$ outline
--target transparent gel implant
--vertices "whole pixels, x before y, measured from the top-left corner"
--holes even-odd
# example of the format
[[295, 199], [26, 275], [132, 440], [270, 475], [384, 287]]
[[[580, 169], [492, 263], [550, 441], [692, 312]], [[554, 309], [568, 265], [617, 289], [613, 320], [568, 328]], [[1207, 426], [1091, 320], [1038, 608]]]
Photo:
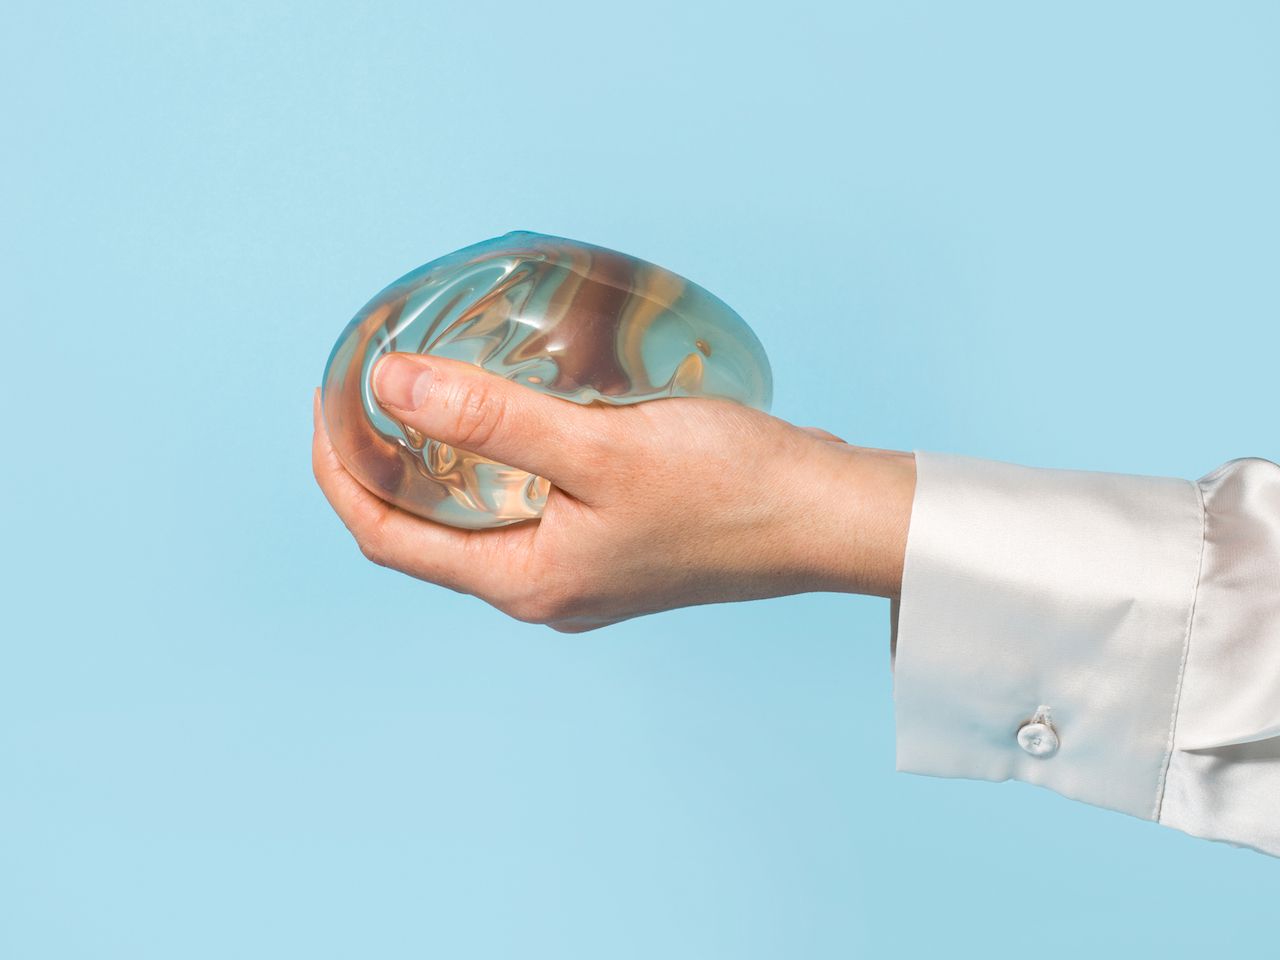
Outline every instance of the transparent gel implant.
[[456, 251], [414, 270], [379, 293], [352, 320], [334, 346], [325, 371], [322, 390], [323, 416], [336, 452], [349, 471], [378, 497], [424, 518], [468, 529], [495, 527], [540, 516], [550, 487], [542, 478], [421, 435], [388, 415], [374, 399], [370, 377], [377, 359], [387, 352], [417, 352], [469, 362], [540, 392], [579, 403], [628, 404], [669, 397], [713, 396], [768, 410], [772, 391], [770, 366], [757, 336], [731, 308], [705, 289], [665, 269], [615, 251], [575, 241], [528, 232], [515, 232]]

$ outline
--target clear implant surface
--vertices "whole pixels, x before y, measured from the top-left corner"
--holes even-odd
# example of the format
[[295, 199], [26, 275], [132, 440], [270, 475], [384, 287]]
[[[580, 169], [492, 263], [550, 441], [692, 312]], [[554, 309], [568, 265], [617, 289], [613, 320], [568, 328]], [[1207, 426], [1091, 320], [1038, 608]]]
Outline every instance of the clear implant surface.
[[768, 360], [756, 336], [733, 310], [704, 288], [654, 264], [598, 246], [530, 232], [513, 232], [454, 252], [414, 270], [377, 294], [350, 322], [331, 351], [322, 386], [323, 416], [336, 452], [349, 471], [374, 494], [418, 516], [464, 528], [494, 527], [540, 516], [550, 487], [545, 479], [418, 434], [387, 414], [373, 398], [370, 375], [378, 358], [388, 352], [416, 352], [467, 361], [536, 390], [579, 403], [627, 404], [674, 396], [715, 396], [767, 410], [773, 393]]

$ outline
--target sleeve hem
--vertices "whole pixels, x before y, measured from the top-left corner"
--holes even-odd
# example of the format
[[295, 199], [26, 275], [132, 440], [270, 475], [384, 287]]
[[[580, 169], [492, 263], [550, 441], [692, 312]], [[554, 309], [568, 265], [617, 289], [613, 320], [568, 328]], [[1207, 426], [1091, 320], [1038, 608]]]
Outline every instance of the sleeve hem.
[[1200, 518], [1200, 532], [1196, 563], [1196, 581], [1188, 608], [1171, 714], [1164, 757], [1162, 762], [1154, 807], [1150, 819], [1159, 821], [1164, 799], [1169, 767], [1173, 754], [1182, 692], [1185, 676], [1196, 604], [1204, 563], [1204, 548], [1207, 525], [1203, 490], [1198, 483], [1190, 483], [1196, 495]]

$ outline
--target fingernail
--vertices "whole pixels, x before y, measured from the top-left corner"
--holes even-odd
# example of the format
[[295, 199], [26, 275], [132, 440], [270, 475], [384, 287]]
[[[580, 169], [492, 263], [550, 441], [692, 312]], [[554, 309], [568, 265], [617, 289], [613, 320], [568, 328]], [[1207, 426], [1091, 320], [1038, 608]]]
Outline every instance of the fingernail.
[[433, 370], [420, 361], [395, 354], [389, 354], [378, 362], [374, 372], [373, 387], [376, 398], [381, 404], [404, 410], [414, 410], [423, 405], [434, 378]]

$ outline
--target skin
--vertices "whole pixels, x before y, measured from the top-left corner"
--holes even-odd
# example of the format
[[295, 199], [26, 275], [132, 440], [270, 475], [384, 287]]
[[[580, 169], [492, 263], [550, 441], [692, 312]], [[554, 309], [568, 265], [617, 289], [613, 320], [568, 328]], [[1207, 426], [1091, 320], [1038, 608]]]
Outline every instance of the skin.
[[479, 597], [512, 617], [567, 632], [582, 632], [646, 614], [688, 605], [762, 598], [811, 591], [836, 591], [898, 598], [915, 478], [912, 454], [857, 447], [816, 428], [800, 428], [762, 412], [722, 400], [674, 398], [627, 406], [584, 406], [536, 392], [468, 364], [413, 354], [390, 354], [374, 370], [374, 394], [390, 415], [426, 435], [542, 476], [553, 483], [542, 519], [485, 531], [465, 531], [424, 520], [389, 505], [365, 489], [343, 466], [331, 447], [315, 395], [313, 469], [323, 492], [368, 559], [417, 578]]

